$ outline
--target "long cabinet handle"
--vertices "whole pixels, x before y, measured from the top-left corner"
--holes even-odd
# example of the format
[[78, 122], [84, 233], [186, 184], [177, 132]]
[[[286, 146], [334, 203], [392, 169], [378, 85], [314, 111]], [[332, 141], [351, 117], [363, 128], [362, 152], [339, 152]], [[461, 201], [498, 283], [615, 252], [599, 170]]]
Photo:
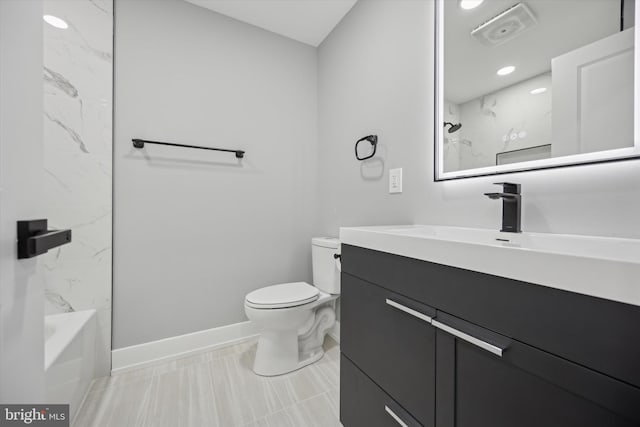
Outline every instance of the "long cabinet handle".
[[387, 406], [385, 404], [385, 410], [398, 424], [399, 425], [403, 427], [408, 427], [408, 426], [396, 413]]
[[432, 320], [432, 325], [437, 328], [442, 330], [463, 340], [469, 343], [477, 346], [498, 356], [502, 357], [504, 349], [479, 339], [459, 330], [442, 323], [436, 320]]
[[390, 299], [386, 299], [386, 304], [420, 319], [428, 323], [432, 323], [432, 318], [416, 310], [410, 308]]

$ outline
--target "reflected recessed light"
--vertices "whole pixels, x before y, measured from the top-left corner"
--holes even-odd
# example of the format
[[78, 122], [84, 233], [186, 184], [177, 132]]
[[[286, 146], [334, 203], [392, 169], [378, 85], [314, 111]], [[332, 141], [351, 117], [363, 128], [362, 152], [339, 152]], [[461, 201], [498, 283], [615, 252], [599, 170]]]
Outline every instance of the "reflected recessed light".
[[53, 26], [54, 27], [62, 29], [67, 29], [68, 27], [68, 23], [63, 20], [62, 19], [52, 15], [44, 15], [43, 17], [44, 21]]
[[501, 76], [505, 76], [515, 71], [515, 67], [513, 66], [507, 66], [502, 68], [497, 71], [497, 75]]
[[540, 87], [542, 88], [537, 88], [530, 91], [530, 94], [534, 95], [541, 94], [547, 91], [547, 88], [545, 87]]
[[473, 9], [477, 7], [481, 4], [482, 4], [484, 0], [460, 0], [459, 6], [463, 9], [468, 10]]

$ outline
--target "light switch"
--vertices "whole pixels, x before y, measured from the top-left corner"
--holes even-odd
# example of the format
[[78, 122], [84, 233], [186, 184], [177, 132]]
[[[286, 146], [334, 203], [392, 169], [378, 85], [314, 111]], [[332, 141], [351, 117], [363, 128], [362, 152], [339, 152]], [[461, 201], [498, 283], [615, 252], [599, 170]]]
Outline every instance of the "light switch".
[[394, 169], [389, 169], [389, 193], [402, 193], [402, 168], [398, 168]]

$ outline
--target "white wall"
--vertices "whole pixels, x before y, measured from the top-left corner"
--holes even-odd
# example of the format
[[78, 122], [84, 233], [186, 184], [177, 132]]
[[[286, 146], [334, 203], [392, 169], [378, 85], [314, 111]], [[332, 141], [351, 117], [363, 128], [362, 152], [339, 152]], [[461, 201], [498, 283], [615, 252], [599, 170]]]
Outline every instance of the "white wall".
[[[640, 160], [441, 182], [433, 182], [433, 1], [360, 1], [319, 48], [319, 93], [320, 165], [319, 176], [322, 230], [327, 234], [336, 234], [340, 226], [379, 224], [427, 223], [499, 229], [501, 219], [501, 204], [483, 197], [482, 192], [494, 190], [492, 183], [507, 180], [523, 184], [523, 230], [528, 231], [631, 237], [640, 238]], [[369, 133], [379, 133], [380, 139], [379, 154], [366, 165], [356, 161], [352, 152], [354, 140]], [[387, 191], [388, 168], [404, 167], [404, 194], [390, 196]], [[385, 176], [378, 180], [369, 180], [362, 176], [374, 169]]]
[[45, 310], [46, 314], [93, 309], [97, 309], [97, 372], [100, 377], [110, 372], [111, 341], [112, 197], [112, 164], [113, 0], [106, 0], [98, 3], [87, 0], [45, 0], [44, 12], [64, 19], [69, 25], [69, 29], [60, 29], [44, 23], [44, 139], [45, 201], [50, 227], [60, 229], [69, 228], [73, 229], [73, 242], [44, 254], [46, 286], [46, 301]]
[[[244, 295], [254, 289], [278, 282], [311, 280], [310, 240], [315, 222], [317, 125], [316, 120], [316, 49], [178, 0], [156, 1], [116, 1], [115, 124], [114, 349], [149, 341], [243, 321]], [[131, 147], [131, 137], [246, 150], [246, 158], [238, 162], [232, 154], [147, 145], [143, 152]]]

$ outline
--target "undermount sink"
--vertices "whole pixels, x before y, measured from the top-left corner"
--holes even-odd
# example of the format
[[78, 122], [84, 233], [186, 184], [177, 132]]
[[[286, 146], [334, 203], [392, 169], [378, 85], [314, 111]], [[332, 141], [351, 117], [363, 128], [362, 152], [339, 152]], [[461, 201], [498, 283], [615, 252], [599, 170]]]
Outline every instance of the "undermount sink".
[[541, 233], [507, 233], [485, 229], [423, 225], [404, 226], [342, 227], [340, 231], [340, 239], [342, 243], [489, 274], [640, 306], [640, 240], [590, 236]]

